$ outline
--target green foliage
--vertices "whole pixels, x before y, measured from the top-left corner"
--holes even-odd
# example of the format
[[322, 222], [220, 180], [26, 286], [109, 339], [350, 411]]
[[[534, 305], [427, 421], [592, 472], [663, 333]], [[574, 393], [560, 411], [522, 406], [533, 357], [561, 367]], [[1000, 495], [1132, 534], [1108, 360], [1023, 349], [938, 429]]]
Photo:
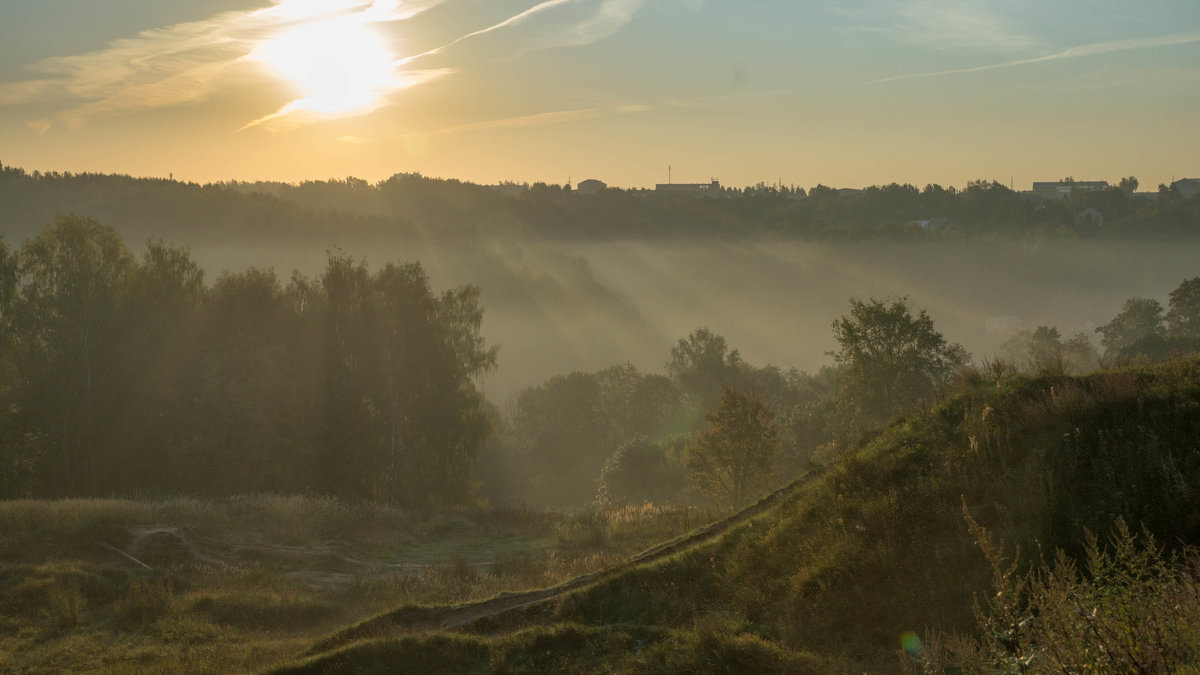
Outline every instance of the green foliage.
[[171, 609], [174, 594], [170, 581], [164, 578], [134, 578], [127, 584], [125, 595], [114, 602], [114, 613], [119, 623], [138, 625], [156, 620], [168, 614]]
[[677, 500], [682, 490], [686, 487], [687, 477], [684, 468], [670, 459], [666, 448], [643, 437], [635, 437], [619, 446], [601, 470], [598, 500], [603, 503], [618, 504]]
[[675, 433], [684, 414], [681, 390], [672, 380], [658, 375], [644, 375], [631, 365], [613, 367], [594, 373], [576, 373], [551, 378], [541, 385], [527, 389], [519, 395], [506, 442], [512, 468], [522, 498], [557, 506], [582, 503], [596, 495], [604, 466], [622, 444], [636, 438], [659, 439]]
[[[368, 502], [344, 502], [331, 497], [255, 495], [211, 500], [177, 498], [163, 501], [80, 500], [0, 501], [0, 669], [21, 672], [260, 672], [294, 658], [304, 645], [344, 625], [403, 605], [422, 605], [409, 615], [434, 614], [429, 605], [491, 599], [504, 592], [544, 586], [607, 567], [657, 542], [672, 539], [688, 529], [682, 509], [648, 506], [598, 510], [577, 520], [542, 511], [505, 511], [459, 508], [417, 513]], [[173, 532], [196, 552], [182, 565], [129, 572], [134, 566], [100, 547], [104, 540], [144, 560], [147, 532]], [[542, 631], [538, 647], [557, 651], [557, 659], [571, 659], [570, 639], [555, 647], [556, 631]], [[602, 527], [604, 540], [589, 546], [587, 529]], [[521, 667], [519, 647], [514, 646], [509, 662]], [[623, 648], [650, 636], [641, 632]], [[699, 522], [714, 516], [691, 511]]]
[[489, 431], [480, 395], [471, 379], [494, 368], [497, 349], [486, 349], [478, 333], [482, 319], [477, 289], [467, 287], [435, 297], [419, 264], [388, 265], [374, 275], [344, 255], [331, 255], [322, 283], [325, 294], [324, 314], [328, 408], [336, 413], [328, 420], [326, 443], [337, 449], [320, 463], [333, 493], [345, 496], [362, 495], [411, 506], [442, 502], [461, 503], [468, 497], [467, 480], [476, 453]]
[[[963, 503], [995, 532], [1027, 550], [1062, 548], [1072, 560], [1086, 559], [1082, 528], [1107, 528], [1119, 518], [1144, 523], [1161, 542], [1197, 542], [1196, 506], [1187, 500], [1183, 486], [1196, 484], [1195, 406], [1200, 399], [1200, 364], [1181, 362], [1144, 370], [1100, 373], [1085, 378], [1002, 376], [964, 377], [966, 391], [926, 412], [896, 421], [855, 448], [842, 448], [839, 459], [819, 478], [779, 501], [779, 506], [728, 531], [725, 536], [684, 551], [669, 560], [627, 570], [513, 619], [526, 626], [549, 618], [593, 625], [649, 625], [691, 633], [697, 618], [720, 612], [727, 640], [742, 633], [794, 654], [819, 654], [827, 671], [878, 672], [896, 669], [902, 635], [911, 649], [924, 640], [926, 652], [935, 648], [934, 632], [961, 631], [976, 636], [972, 596], [988, 592], [993, 574], [961, 522]], [[1096, 442], [1069, 442], [1080, 428], [1096, 427], [1093, 439], [1151, 433], [1157, 438], [1136, 462], [1132, 443], [1123, 458], [1130, 468], [1124, 472]], [[852, 654], [853, 664], [829, 665]], [[1174, 467], [1168, 479], [1155, 466]], [[1181, 486], [1164, 492], [1164, 483]]]
[[1165, 356], [1163, 352], [1162, 338], [1164, 334], [1162, 306], [1156, 300], [1141, 298], [1129, 298], [1124, 304], [1121, 312], [1108, 323], [1097, 328], [1096, 332], [1101, 334], [1106, 357], [1116, 361], [1127, 362], [1140, 356], [1156, 360]]
[[739, 373], [747, 367], [736, 349], [730, 351], [724, 337], [715, 334], [707, 328], [698, 328], [677, 343], [671, 350], [671, 359], [666, 366], [668, 374], [676, 380], [700, 410], [706, 412], [712, 410], [721, 398], [723, 389], [735, 386]]
[[52, 585], [47, 591], [43, 610], [43, 615], [53, 628], [59, 630], [67, 630], [75, 628], [80, 623], [87, 604], [85, 597], [77, 584], [69, 583]]
[[1184, 281], [1174, 290], [1169, 295], [1168, 309], [1165, 318], [1167, 326], [1167, 334], [1172, 337], [1196, 340], [1200, 338], [1200, 277], [1194, 277]]
[[[737, 388], [758, 393], [773, 413], [790, 421], [782, 440], [787, 476], [801, 469], [817, 447], [830, 442], [835, 412], [827, 403], [837, 385], [838, 370], [824, 368], [817, 376], [773, 366], [755, 367], [744, 362], [721, 336], [701, 327], [676, 343], [668, 366], [669, 376], [642, 374], [629, 364], [591, 373], [575, 373], [554, 377], [521, 393], [488, 470], [512, 477], [512, 491], [506, 499], [558, 506], [577, 505], [599, 492], [602, 499], [686, 499], [679, 483], [682, 456], [690, 435], [703, 430], [705, 415], [717, 407], [724, 384], [737, 383]], [[660, 446], [657, 451], [645, 447], [629, 455], [618, 453], [622, 445], [640, 440]], [[610, 477], [615, 491], [605, 492]], [[625, 465], [641, 467], [626, 470]]]
[[1096, 370], [1099, 366], [1099, 355], [1086, 333], [1079, 333], [1064, 342], [1056, 327], [1039, 326], [1033, 331], [1018, 331], [1001, 346], [1002, 355], [1010, 362], [1018, 365], [1022, 371], [1032, 374], [1056, 375], [1081, 374]]
[[688, 449], [687, 464], [692, 471], [693, 482], [703, 494], [738, 504], [765, 487], [774, 470], [774, 460], [780, 449], [778, 433], [774, 424], [774, 414], [761, 397], [755, 394], [744, 394], [727, 387], [723, 392], [719, 407], [706, 415], [709, 426]]
[[850, 313], [833, 322], [833, 334], [840, 348], [831, 354], [837, 363], [846, 365], [843, 394], [865, 421], [882, 422], [919, 400], [932, 398], [947, 381], [954, 368], [966, 360], [961, 346], [947, 342], [941, 333], [934, 329], [932, 320], [923, 309], [914, 317], [906, 297], [887, 302], [872, 298], [865, 301], [853, 297], [850, 301]]
[[[844, 192], [820, 184], [805, 192], [793, 187], [759, 186], [724, 190], [716, 197], [699, 199], [646, 196], [639, 191], [612, 189], [593, 195], [578, 195], [554, 186], [536, 184], [513, 198], [486, 186], [401, 173], [375, 184], [354, 177], [287, 184], [278, 182], [198, 184], [115, 175], [28, 172], [11, 166], [0, 169], [0, 203], [6, 204], [6, 231], [18, 236], [30, 235], [57, 213], [74, 211], [125, 224], [125, 234], [135, 241], [151, 236], [188, 237], [192, 242], [237, 239], [243, 241], [333, 230], [352, 238], [412, 236], [431, 231], [457, 236], [487, 227], [551, 238], [600, 238], [782, 235], [814, 240], [897, 239], [1001, 235], [1020, 238], [1038, 235], [1055, 237], [1192, 236], [1200, 229], [1200, 199], [1164, 189], [1155, 200], [1135, 191], [1136, 179], [1126, 176], [1112, 189], [1074, 193], [1070, 199], [1040, 203], [995, 181], [972, 180], [964, 188], [891, 184]], [[1092, 207], [1103, 217], [1104, 228], [1090, 227], [1073, 216]]]
[[1162, 307], [1155, 299], [1129, 298], [1124, 304], [1121, 312], [1107, 324], [1095, 330], [1103, 335], [1102, 342], [1106, 346], [1105, 357], [1110, 364], [1119, 365], [1135, 362], [1157, 362], [1174, 355], [1183, 355], [1200, 352], [1200, 277], [1183, 281], [1169, 296], [1168, 308], [1165, 315]]
[[992, 569], [995, 592], [978, 612], [980, 639], [944, 639], [919, 656], [926, 673], [994, 670], [1028, 673], [1089, 672], [1155, 673], [1191, 671], [1200, 660], [1200, 558], [1193, 549], [1182, 556], [1164, 553], [1149, 534], [1138, 538], [1121, 519], [1105, 543], [1089, 532], [1081, 565], [1063, 554], [1026, 572], [1002, 560], [1002, 546], [994, 543], [989, 533], [967, 516], [970, 527]]
[[317, 281], [296, 274], [285, 288], [271, 269], [222, 274], [209, 289], [187, 251], [151, 241], [139, 262], [126, 248], [114, 229], [87, 218], [66, 216], [23, 244], [15, 256], [0, 247], [0, 373], [0, 496], [42, 495], [63, 496], [176, 491], [207, 494], [319, 491], [413, 506], [469, 501], [474, 457], [491, 430], [473, 379], [495, 367], [496, 352], [480, 338], [479, 290], [468, 286], [435, 295], [419, 264], [389, 265], [374, 273], [342, 254], [331, 255], [324, 275]]

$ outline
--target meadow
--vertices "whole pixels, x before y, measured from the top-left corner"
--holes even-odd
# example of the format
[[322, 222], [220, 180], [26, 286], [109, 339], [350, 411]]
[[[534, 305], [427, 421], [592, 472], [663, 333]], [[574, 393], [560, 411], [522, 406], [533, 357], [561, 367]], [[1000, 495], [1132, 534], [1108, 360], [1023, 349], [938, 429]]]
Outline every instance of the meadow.
[[686, 507], [646, 505], [564, 513], [467, 508], [415, 513], [369, 503], [347, 503], [324, 497], [256, 495], [214, 500], [189, 499], [9, 501], [0, 504], [0, 661], [8, 671], [26, 673], [89, 672], [135, 673], [254, 672], [294, 659], [318, 639], [341, 627], [399, 606], [455, 604], [548, 585], [613, 565], [653, 543], [676, 536], [719, 513]]

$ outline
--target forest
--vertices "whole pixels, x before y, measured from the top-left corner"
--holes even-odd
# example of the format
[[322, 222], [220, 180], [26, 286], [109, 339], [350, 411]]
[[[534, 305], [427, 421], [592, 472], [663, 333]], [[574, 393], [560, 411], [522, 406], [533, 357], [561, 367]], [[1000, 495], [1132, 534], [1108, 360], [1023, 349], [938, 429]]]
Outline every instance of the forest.
[[88, 173], [28, 172], [18, 167], [0, 166], [0, 203], [5, 203], [4, 231], [14, 235], [30, 235], [59, 213], [80, 213], [115, 223], [140, 237], [151, 235], [191, 241], [211, 235], [250, 239], [277, 236], [309, 236], [332, 230], [353, 238], [386, 233], [408, 236], [531, 236], [561, 240], [714, 236], [738, 238], [774, 236], [816, 241], [919, 240], [988, 236], [1012, 238], [1095, 239], [1195, 236], [1200, 233], [1200, 196], [1185, 196], [1165, 184], [1150, 192], [1136, 192], [1138, 180], [1129, 176], [1106, 190], [1072, 192], [1066, 199], [1036, 200], [996, 181], [975, 180], [962, 187], [894, 183], [844, 191], [820, 185], [807, 189], [780, 185], [727, 188], [703, 198], [613, 188], [594, 194], [577, 194], [564, 185], [536, 183], [510, 196], [489, 186], [401, 173], [374, 184], [354, 177], [289, 183], [228, 181], [202, 185], [171, 180]]
[[[832, 322], [833, 360], [815, 373], [747, 362], [725, 336], [698, 327], [671, 347], [662, 373], [642, 372], [630, 363], [555, 375], [520, 392], [503, 411], [484, 397], [476, 382], [497, 368], [499, 349], [480, 336], [484, 315], [479, 288], [467, 285], [436, 293], [420, 263], [388, 263], [375, 270], [335, 249], [321, 274], [280, 279], [270, 268], [221, 273], [210, 284], [187, 250], [153, 241], [136, 256], [114, 228], [85, 217], [60, 216], [40, 234], [11, 249], [0, 239], [0, 367], [5, 372], [0, 427], [0, 495], [41, 497], [186, 494], [216, 496], [264, 492], [324, 494], [415, 508], [472, 503], [578, 506], [596, 500], [609, 503], [720, 501], [737, 503], [791, 478], [849, 438], [942, 394], [973, 357], [961, 346], [946, 339], [927, 312], [905, 297], [850, 299], [848, 312]], [[1104, 365], [1159, 361], [1200, 348], [1200, 278], [1192, 278], [1171, 291], [1166, 309], [1154, 299], [1129, 298], [1115, 318], [1094, 330], [1104, 351], [1098, 353], [1085, 333], [1064, 337], [1054, 325], [1016, 332], [1004, 343], [1001, 359], [1011, 367], [1033, 373], [1083, 373]]]
[[[888, 186], [851, 194], [757, 188], [699, 200], [617, 192], [585, 196], [536, 185], [514, 198], [480, 186], [403, 175], [373, 186], [360, 181], [208, 186], [118, 176], [35, 174], [4, 167], [0, 274], [0, 657], [32, 672], [114, 669], [132, 660], [152, 671], [350, 672], [382, 668], [428, 672], [880, 672], [900, 669], [951, 672], [1001, 663], [1034, 670], [1168, 670], [1200, 659], [1195, 636], [1179, 629], [1200, 617], [1195, 496], [1200, 295], [1191, 225], [1196, 199], [1118, 189], [1039, 206], [995, 183], [955, 191]], [[938, 196], [955, 219], [908, 223]], [[1083, 200], [1105, 221], [1073, 219]]]
[[488, 428], [481, 397], [471, 379], [494, 366], [495, 352], [477, 335], [482, 315], [477, 290], [466, 286], [434, 295], [419, 264], [387, 265], [374, 271], [342, 254], [331, 254], [325, 272], [316, 279], [297, 274], [284, 283], [273, 272], [254, 269], [218, 277], [210, 287], [186, 251], [152, 242], [137, 259], [113, 229], [86, 218], [64, 217], [12, 253], [1, 247], [4, 396], [2, 485], [5, 495], [80, 496], [179, 493], [316, 492], [416, 506], [466, 500], [469, 470]]

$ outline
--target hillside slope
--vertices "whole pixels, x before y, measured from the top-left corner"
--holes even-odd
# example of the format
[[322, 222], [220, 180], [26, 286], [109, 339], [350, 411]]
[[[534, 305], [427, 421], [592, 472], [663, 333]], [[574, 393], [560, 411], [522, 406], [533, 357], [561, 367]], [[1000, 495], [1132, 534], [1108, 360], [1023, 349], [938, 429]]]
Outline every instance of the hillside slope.
[[961, 393], [930, 411], [899, 421], [848, 453], [819, 477], [790, 487], [755, 511], [671, 550], [522, 602], [454, 608], [463, 621], [430, 621], [446, 609], [405, 608], [321, 643], [302, 661], [278, 672], [539, 672], [549, 669], [628, 672], [856, 672], [900, 669], [903, 639], [975, 631], [974, 598], [988, 593], [992, 571], [966, 529], [964, 509], [1012, 550], [1081, 553], [1085, 528], [1106, 533], [1119, 516], [1173, 545], [1200, 544], [1200, 361], [1179, 361], [1155, 367], [1074, 378], [974, 378]]

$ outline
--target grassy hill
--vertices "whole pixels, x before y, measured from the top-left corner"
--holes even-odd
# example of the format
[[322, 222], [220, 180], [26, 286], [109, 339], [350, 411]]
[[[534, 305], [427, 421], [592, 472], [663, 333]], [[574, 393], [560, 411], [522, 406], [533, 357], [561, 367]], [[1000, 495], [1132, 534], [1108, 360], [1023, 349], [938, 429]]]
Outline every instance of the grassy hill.
[[[276, 672], [544, 672], [548, 670], [630, 672], [875, 672], [917, 668], [921, 644], [969, 643], [979, 637], [1018, 654], [1025, 617], [1014, 626], [1012, 639], [980, 634], [975, 605], [988, 606], [995, 585], [1020, 587], [1028, 563], [1010, 564], [1019, 548], [1045, 580], [1052, 569], [1040, 565], [1062, 549], [1061, 571], [1089, 553], [1085, 531], [1108, 533], [1122, 519], [1175, 549], [1200, 541], [1200, 362], [1178, 361], [1158, 366], [1072, 378], [990, 377], [979, 372], [964, 379], [963, 392], [932, 409], [899, 421], [845, 453], [827, 470], [787, 489], [721, 528], [666, 551], [521, 601], [493, 600], [451, 607], [405, 607], [321, 640], [303, 660]], [[1065, 575], [1052, 589], [1095, 582], [1104, 597], [1117, 598], [1126, 578], [1149, 579], [1153, 572], [1133, 563], [1101, 575], [1106, 553], [1092, 546], [1092, 582]], [[1162, 562], [1155, 592], [1178, 591], [1190, 598], [1172, 606], [1200, 619], [1198, 586]], [[1114, 542], [1129, 549], [1117, 559], [1157, 565], [1164, 559], [1153, 552], [1138, 555], [1129, 535]], [[1194, 639], [1173, 647], [1186, 658], [1200, 658]]]
[[[0, 673], [119, 672], [142, 673], [255, 672], [292, 659], [331, 631], [400, 605], [461, 603], [490, 597], [502, 592], [550, 586], [626, 560], [629, 554], [685, 531], [689, 518], [714, 520], [719, 514], [670, 507], [633, 507], [575, 514], [468, 508], [415, 513], [379, 505], [308, 496], [257, 495], [216, 500], [178, 498], [151, 500], [17, 500], [0, 502]], [[150, 570], [111, 549], [130, 555]]]

